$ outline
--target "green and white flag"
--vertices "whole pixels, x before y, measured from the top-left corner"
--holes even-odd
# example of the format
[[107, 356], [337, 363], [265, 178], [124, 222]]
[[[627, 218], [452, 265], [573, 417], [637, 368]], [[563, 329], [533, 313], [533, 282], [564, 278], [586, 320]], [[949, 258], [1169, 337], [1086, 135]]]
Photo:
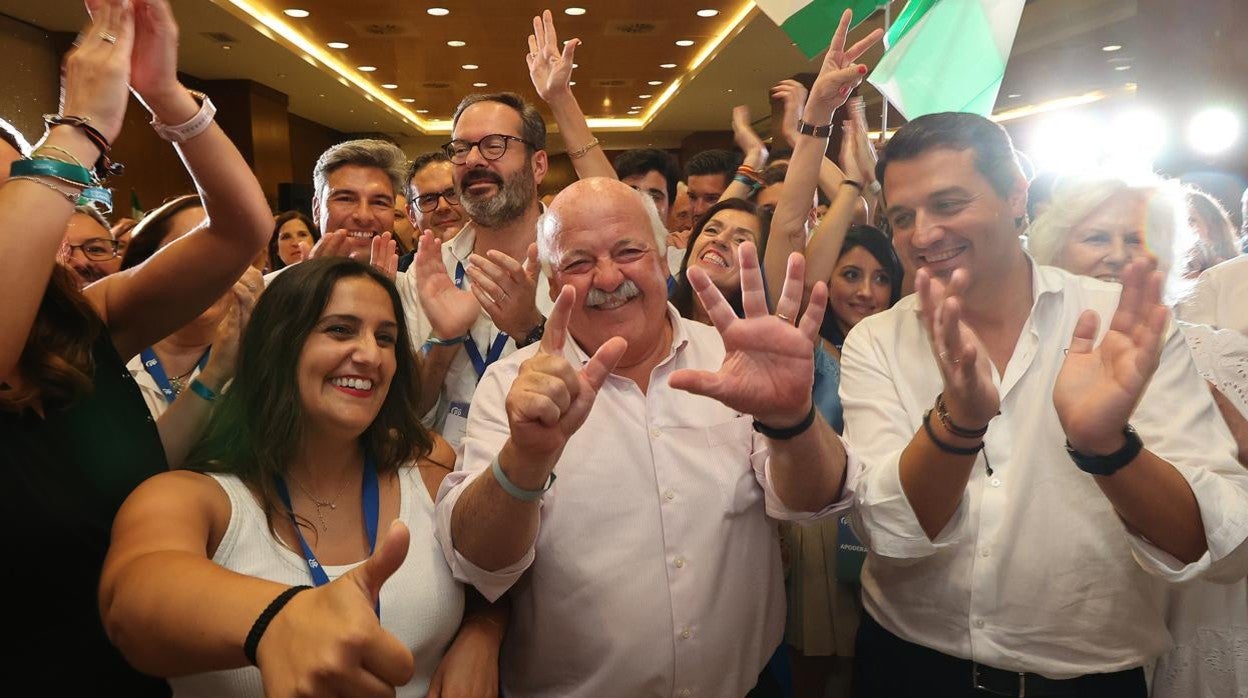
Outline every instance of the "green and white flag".
[[886, 52], [868, 79], [908, 121], [926, 114], [949, 111], [974, 113], [989, 117], [996, 101], [1024, 6], [1025, 0], [910, 0], [885, 38]]
[[827, 49], [845, 8], [851, 9], [853, 16], [851, 29], [866, 19], [878, 9], [887, 5], [890, 0], [755, 0], [756, 6], [783, 30], [793, 40], [808, 59], [812, 58]]

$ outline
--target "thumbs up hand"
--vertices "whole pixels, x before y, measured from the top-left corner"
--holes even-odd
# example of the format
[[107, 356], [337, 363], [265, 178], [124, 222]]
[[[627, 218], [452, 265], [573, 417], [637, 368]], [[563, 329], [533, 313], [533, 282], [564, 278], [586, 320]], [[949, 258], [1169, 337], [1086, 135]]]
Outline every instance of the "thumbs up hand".
[[415, 672], [414, 659], [409, 648], [382, 627], [374, 609], [383, 585], [403, 563], [409, 547], [410, 533], [404, 523], [395, 520], [378, 543], [373, 556], [330, 584], [298, 594], [275, 616], [257, 648], [257, 663], [261, 671], [265, 695], [272, 697], [325, 695], [394, 696], [394, 687], [406, 684]]

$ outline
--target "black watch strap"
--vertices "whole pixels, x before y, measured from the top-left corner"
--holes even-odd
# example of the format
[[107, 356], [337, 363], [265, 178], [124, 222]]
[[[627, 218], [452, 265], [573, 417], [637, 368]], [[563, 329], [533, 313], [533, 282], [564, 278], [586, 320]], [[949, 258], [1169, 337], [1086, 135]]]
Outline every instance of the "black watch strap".
[[546, 319], [543, 317], [539, 323], [522, 338], [515, 338], [517, 349], [522, 348], [540, 341], [544, 335], [544, 327]]
[[829, 138], [833, 129], [833, 123], [821, 126], [816, 126], [799, 119], [798, 122], [798, 131], [800, 134], [807, 135], [819, 138]]
[[1080, 453], [1072, 448], [1068, 440], [1066, 443], [1066, 450], [1073, 461], [1083, 471], [1093, 475], [1108, 476], [1113, 474], [1136, 458], [1139, 453], [1143, 448], [1143, 442], [1135, 430], [1129, 424], [1124, 427], [1123, 432], [1126, 442], [1123, 447], [1113, 453], [1105, 455], [1089, 455]]

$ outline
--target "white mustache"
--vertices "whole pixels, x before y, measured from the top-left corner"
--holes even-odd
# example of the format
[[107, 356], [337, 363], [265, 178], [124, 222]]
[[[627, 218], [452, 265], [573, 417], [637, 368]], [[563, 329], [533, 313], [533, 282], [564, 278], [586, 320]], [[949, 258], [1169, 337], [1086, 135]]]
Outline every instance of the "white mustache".
[[609, 292], [594, 288], [590, 289], [585, 300], [585, 307], [595, 308], [605, 304], [616, 302], [621, 303], [629, 300], [639, 295], [641, 291], [633, 281], [625, 279], [615, 290]]

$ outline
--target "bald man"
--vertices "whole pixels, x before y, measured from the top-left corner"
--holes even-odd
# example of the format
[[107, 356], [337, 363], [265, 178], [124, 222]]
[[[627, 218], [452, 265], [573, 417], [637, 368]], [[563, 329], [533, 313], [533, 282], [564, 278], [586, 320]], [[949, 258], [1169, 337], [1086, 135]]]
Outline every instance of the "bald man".
[[772, 678], [759, 673], [782, 640], [784, 597], [774, 518], [807, 519], [832, 514], [848, 505], [857, 467], [832, 429], [812, 411], [813, 353], [827, 288], [817, 284], [810, 310], [797, 326], [804, 262], [795, 254], [775, 317], [766, 308], [756, 253], [748, 244], [741, 255], [747, 319], [739, 319], [700, 269], [689, 274], [718, 329], [683, 319], [666, 300], [665, 229], [651, 200], [619, 181], [592, 177], [565, 188], [538, 223], [539, 258], [555, 303], [541, 341], [499, 361], [486, 373], [473, 398], [462, 469], [447, 478], [438, 496], [439, 540], [457, 578], [474, 585], [490, 600], [510, 591], [513, 613], [502, 655], [503, 690], [508, 696], [589, 695], [741, 696]]

